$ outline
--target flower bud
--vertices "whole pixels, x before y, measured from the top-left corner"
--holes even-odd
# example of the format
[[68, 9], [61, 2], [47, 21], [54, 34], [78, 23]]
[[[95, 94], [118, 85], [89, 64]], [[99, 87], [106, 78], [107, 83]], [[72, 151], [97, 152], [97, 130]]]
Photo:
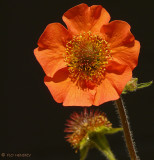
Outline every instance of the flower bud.
[[138, 78], [133, 78], [128, 82], [127, 83], [122, 93], [122, 94], [126, 94], [128, 92], [133, 92], [139, 89], [148, 87], [154, 82], [152, 81], [144, 83], [139, 83], [138, 85]]

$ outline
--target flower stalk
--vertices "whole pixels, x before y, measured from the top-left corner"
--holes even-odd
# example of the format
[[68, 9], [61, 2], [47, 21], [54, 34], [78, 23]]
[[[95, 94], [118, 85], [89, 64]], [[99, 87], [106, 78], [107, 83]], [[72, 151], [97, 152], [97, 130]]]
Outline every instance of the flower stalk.
[[131, 133], [129, 124], [125, 108], [124, 107], [122, 98], [120, 97], [119, 99], [115, 101], [116, 106], [118, 109], [119, 115], [121, 120], [122, 128], [123, 126], [124, 135], [126, 143], [129, 153], [131, 160], [139, 160], [139, 158], [136, 153], [135, 146], [135, 144], [133, 142], [132, 135]]

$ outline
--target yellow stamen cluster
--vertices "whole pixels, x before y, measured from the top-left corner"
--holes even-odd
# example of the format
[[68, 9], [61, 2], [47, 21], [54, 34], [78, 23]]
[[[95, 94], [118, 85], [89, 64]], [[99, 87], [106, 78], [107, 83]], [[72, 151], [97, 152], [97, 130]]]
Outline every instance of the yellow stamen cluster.
[[111, 52], [109, 48], [108, 42], [107, 42], [97, 35], [94, 35], [90, 32], [86, 32], [88, 33], [84, 33], [74, 36], [71, 41], [69, 41], [66, 45], [66, 52], [64, 56], [64, 59], [67, 64], [68, 69], [70, 73], [70, 76], [73, 81], [79, 80], [83, 80], [95, 83], [95, 84], [99, 84], [104, 77], [105, 68], [108, 63], [108, 60], [111, 58], [110, 53]]
[[80, 114], [76, 113], [76, 112], [71, 115], [71, 120], [68, 120], [66, 126], [68, 126], [69, 127], [65, 129], [65, 133], [66, 132], [70, 133], [66, 136], [67, 139], [71, 144], [74, 148], [78, 148], [79, 144], [83, 138], [88, 138], [88, 132], [91, 131], [95, 131], [100, 127], [104, 126], [105, 127], [111, 128], [112, 126], [112, 125], [107, 119], [104, 113], [96, 111], [97, 112], [92, 111], [91, 110], [89, 114], [86, 109], [85, 109], [83, 113]]

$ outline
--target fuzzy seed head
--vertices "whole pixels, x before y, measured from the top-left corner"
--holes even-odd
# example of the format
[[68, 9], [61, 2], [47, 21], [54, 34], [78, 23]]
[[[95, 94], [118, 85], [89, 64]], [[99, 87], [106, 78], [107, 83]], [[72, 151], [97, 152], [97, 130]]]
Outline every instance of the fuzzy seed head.
[[74, 147], [72, 148], [78, 148], [79, 146], [79, 144], [83, 138], [87, 138], [88, 140], [88, 132], [92, 131], [96, 131], [98, 128], [103, 126], [105, 127], [112, 128], [112, 124], [108, 121], [104, 113], [97, 111], [92, 111], [92, 110], [88, 113], [89, 112], [85, 109], [81, 114], [79, 114], [75, 112], [70, 116], [70, 120], [67, 120], [67, 125], [66, 123], [67, 128], [64, 131], [68, 133], [66, 137], [68, 142]]

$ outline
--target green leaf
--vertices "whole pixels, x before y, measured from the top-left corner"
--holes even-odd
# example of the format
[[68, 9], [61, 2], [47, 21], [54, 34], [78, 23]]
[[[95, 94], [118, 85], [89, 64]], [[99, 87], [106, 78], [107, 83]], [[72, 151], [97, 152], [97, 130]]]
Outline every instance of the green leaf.
[[150, 86], [151, 84], [152, 86], [153, 81], [151, 81], [149, 82], [137, 84], [137, 89], [145, 88]]

